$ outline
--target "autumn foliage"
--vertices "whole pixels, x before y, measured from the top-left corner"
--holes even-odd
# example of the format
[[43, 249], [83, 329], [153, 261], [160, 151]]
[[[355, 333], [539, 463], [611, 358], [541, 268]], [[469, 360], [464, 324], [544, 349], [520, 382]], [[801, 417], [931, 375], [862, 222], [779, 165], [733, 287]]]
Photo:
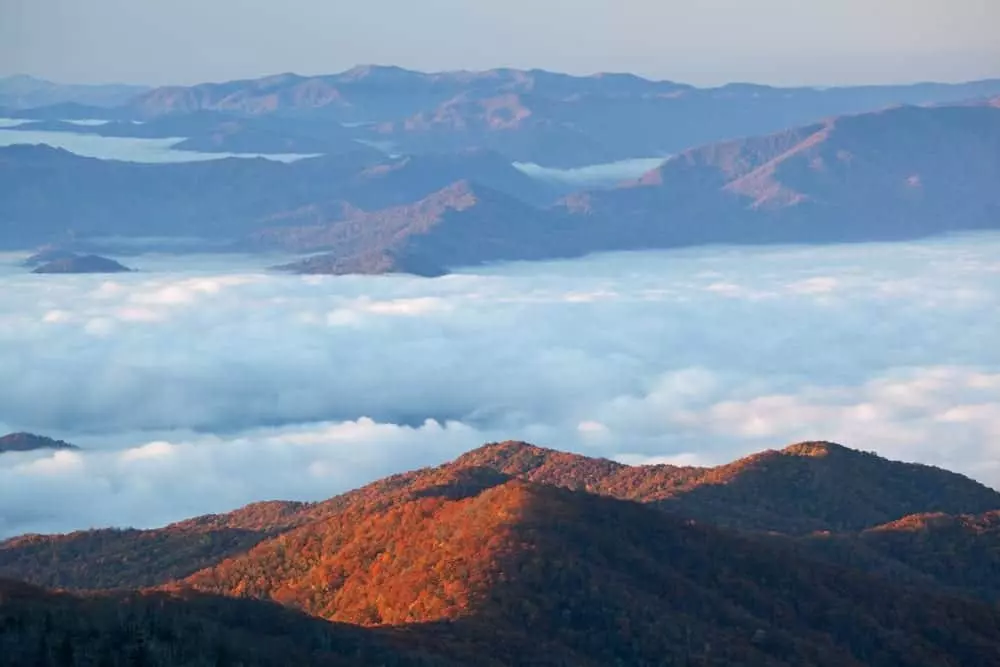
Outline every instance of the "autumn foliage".
[[[321, 503], [263, 503], [226, 515], [202, 517], [156, 531], [96, 531], [56, 537], [28, 536], [0, 545], [2, 572], [36, 580], [64, 580], [79, 588], [157, 586], [142, 592], [56, 594], [20, 584], [0, 585], [0, 647], [19, 645], [17, 665], [278, 665], [283, 655], [299, 664], [636, 666], [657, 665], [877, 666], [1000, 665], [1000, 609], [997, 605], [998, 494], [966, 478], [933, 468], [896, 463], [827, 443], [806, 443], [753, 456], [719, 468], [635, 467], [514, 443], [490, 444], [444, 466], [397, 475]], [[95, 638], [120, 636], [121, 651]]]

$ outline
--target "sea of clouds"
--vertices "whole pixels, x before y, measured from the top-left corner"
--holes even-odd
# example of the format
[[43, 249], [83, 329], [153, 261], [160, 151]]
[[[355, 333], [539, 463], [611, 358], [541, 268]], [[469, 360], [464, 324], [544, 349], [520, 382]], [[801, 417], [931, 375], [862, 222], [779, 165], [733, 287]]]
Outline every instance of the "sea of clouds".
[[111, 525], [147, 527], [265, 499], [322, 499], [390, 473], [445, 461], [485, 442], [512, 439], [630, 462], [722, 463], [757, 450], [807, 439], [827, 439], [894, 458], [944, 466], [1000, 487], [1000, 235], [976, 235], [909, 243], [807, 247], [725, 248], [601, 255], [572, 261], [499, 265], [434, 279], [406, 277], [302, 277], [263, 271], [281, 258], [226, 256], [143, 256], [126, 258], [140, 272], [108, 276], [40, 276], [18, 266], [19, 255], [0, 256], [0, 432], [24, 430], [67, 439], [85, 450], [0, 455], [0, 536]]

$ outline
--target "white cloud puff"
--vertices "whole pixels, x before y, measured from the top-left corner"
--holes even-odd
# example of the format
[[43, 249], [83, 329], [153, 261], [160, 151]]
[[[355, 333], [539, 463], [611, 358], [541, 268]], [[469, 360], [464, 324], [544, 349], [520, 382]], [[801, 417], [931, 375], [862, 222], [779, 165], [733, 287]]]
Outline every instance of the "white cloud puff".
[[807, 438], [830, 439], [897, 458], [945, 465], [1000, 488], [1000, 249], [1000, 237], [990, 235], [901, 244], [804, 248], [726, 248], [598, 256], [571, 261], [493, 266], [431, 280], [407, 277], [300, 277], [263, 272], [275, 257], [130, 257], [142, 271], [113, 277], [29, 275], [5, 255], [0, 283], [0, 429], [33, 431], [74, 441], [86, 451], [0, 455], [0, 535], [109, 525], [149, 526], [267, 498], [320, 499], [402, 469], [438, 463], [486, 441], [513, 438], [629, 462], [720, 463], [755, 450]]

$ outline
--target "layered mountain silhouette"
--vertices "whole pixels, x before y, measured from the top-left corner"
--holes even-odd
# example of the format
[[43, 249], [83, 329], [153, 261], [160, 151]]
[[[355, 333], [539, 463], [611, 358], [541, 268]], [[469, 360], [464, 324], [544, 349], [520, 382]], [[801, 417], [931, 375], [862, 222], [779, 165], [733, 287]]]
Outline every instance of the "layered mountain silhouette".
[[[62, 84], [26, 75], [0, 76], [0, 108], [5, 107], [13, 110], [42, 107], [60, 104], [92, 105], [97, 115], [81, 116], [85, 118], [104, 118], [99, 109], [117, 107], [127, 104], [137, 96], [149, 90], [144, 86], [117, 84]], [[75, 118], [78, 116], [61, 116], [65, 118]]]
[[[90, 655], [143, 651], [146, 664], [167, 664], [177, 652], [264, 665], [281, 649], [311, 664], [408, 664], [559, 665], [898, 665], [991, 664], [1000, 653], [1000, 623], [988, 559], [962, 576], [946, 572], [994, 549], [1000, 494], [944, 470], [893, 462], [829, 443], [804, 443], [711, 469], [658, 466], [637, 468], [509, 441], [485, 446], [443, 466], [401, 474], [321, 503], [265, 503], [152, 531], [96, 531], [56, 537], [30, 536], [0, 544], [0, 574], [78, 588], [159, 586], [143, 593], [56, 594], [24, 584], [0, 584], [0, 615], [7, 619], [0, 637], [25, 664], [73, 664], [55, 658], [67, 642]], [[690, 513], [680, 500], [704, 494], [715, 499]], [[993, 507], [978, 517], [948, 515], [940, 511], [976, 511]], [[96, 639], [109, 633], [120, 638], [119, 650]], [[834, 529], [803, 535], [804, 522]], [[837, 550], [825, 552], [818, 540], [837, 541]], [[241, 530], [246, 538], [222, 538]]]
[[44, 146], [16, 146], [0, 149], [0, 172], [4, 177], [0, 205], [0, 246], [21, 247], [109, 236], [136, 237], [195, 237], [243, 246], [260, 230], [296, 222], [296, 216], [341, 200], [372, 211], [414, 202], [465, 177], [524, 201], [536, 203], [555, 200], [558, 193], [524, 175], [496, 156], [476, 151], [454, 155], [388, 160], [375, 150], [362, 147], [354, 152], [309, 159], [287, 164], [261, 159], [235, 159], [179, 164], [143, 164], [92, 159]]
[[903, 108], [844, 117], [759, 138], [723, 143], [683, 152], [635, 182], [614, 190], [572, 196], [564, 204], [568, 210], [601, 219], [615, 218], [620, 245], [627, 247], [656, 233], [658, 244], [730, 243], [736, 237], [752, 242], [816, 242], [912, 238], [932, 230], [996, 228], [999, 202], [991, 185], [1000, 175], [1000, 164], [995, 158], [1000, 148], [1000, 115], [991, 107]]
[[104, 119], [118, 121], [104, 126], [26, 125], [19, 129], [49, 129], [117, 136], [187, 138], [178, 147], [209, 152], [288, 153], [334, 153], [352, 149], [356, 140], [385, 146], [400, 154], [477, 149], [497, 150], [509, 160], [555, 167], [577, 167], [626, 159], [669, 155], [703, 144], [773, 132], [839, 115], [866, 112], [903, 104], [936, 105], [995, 98], [1000, 92], [1000, 79], [957, 84], [930, 84], [828, 88], [787, 88], [742, 84], [703, 89], [670, 81], [653, 81], [625, 73], [576, 76], [538, 70], [499, 69], [479, 72], [422, 73], [394, 67], [361, 66], [335, 75], [306, 76], [289, 73], [253, 79], [143, 90], [129, 87], [64, 87], [22, 77], [0, 79], [0, 106], [12, 107], [5, 115], [38, 120]]
[[553, 205], [560, 192], [516, 169], [496, 152], [481, 151], [389, 158], [370, 148], [283, 164], [265, 160], [231, 159], [199, 163], [150, 165], [95, 160], [44, 147], [16, 146], [0, 150], [0, 245], [15, 247], [105, 236], [199, 237], [239, 248], [326, 252], [326, 258], [306, 261], [303, 271], [336, 273], [405, 271], [432, 274], [489, 261], [570, 257], [598, 251], [667, 248], [704, 244], [818, 243], [910, 239], [945, 232], [996, 229], [1000, 215], [1000, 109], [985, 104], [948, 107], [905, 107], [834, 119], [770, 135], [711, 145], [683, 152], [640, 179], [615, 188], [571, 194]]
[[361, 138], [391, 143], [401, 153], [489, 147], [514, 160], [557, 166], [576, 166], [674, 153], [701, 144], [774, 131], [836, 115], [863, 112], [899, 104], [948, 103], [1000, 94], [1000, 80], [951, 85], [933, 84], [831, 88], [780, 88], [743, 84], [704, 89], [668, 81], [652, 81], [628, 74], [603, 74], [580, 77], [538, 70], [501, 69], [479, 72], [421, 73], [394, 67], [361, 66], [339, 74], [306, 77], [289, 73], [257, 79], [155, 89], [133, 99], [126, 108], [139, 119], [212, 111], [230, 114], [287, 118], [324, 118], [347, 124]]

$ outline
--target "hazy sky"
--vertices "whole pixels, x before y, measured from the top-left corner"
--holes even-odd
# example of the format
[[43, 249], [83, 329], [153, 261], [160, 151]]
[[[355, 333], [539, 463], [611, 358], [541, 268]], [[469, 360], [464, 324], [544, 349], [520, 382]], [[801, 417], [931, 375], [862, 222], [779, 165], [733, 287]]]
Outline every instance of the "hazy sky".
[[705, 85], [740, 80], [779, 84], [829, 84], [971, 79], [1000, 76], [1000, 0], [547, 0], [419, 0], [0, 0], [0, 74], [27, 73], [68, 82], [192, 83], [282, 72], [329, 73], [360, 63], [393, 64], [427, 70], [505, 66], [546, 68], [572, 72], [625, 71]]

